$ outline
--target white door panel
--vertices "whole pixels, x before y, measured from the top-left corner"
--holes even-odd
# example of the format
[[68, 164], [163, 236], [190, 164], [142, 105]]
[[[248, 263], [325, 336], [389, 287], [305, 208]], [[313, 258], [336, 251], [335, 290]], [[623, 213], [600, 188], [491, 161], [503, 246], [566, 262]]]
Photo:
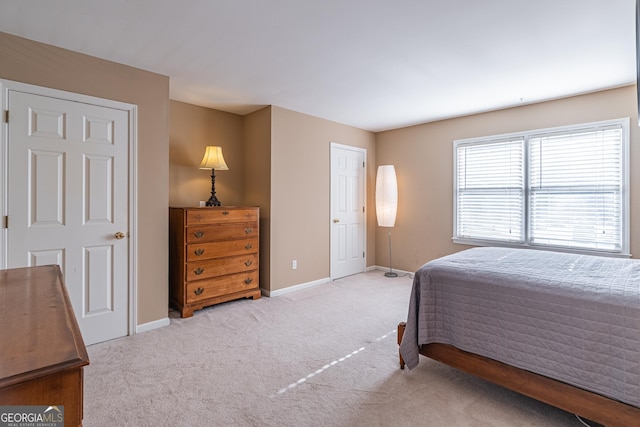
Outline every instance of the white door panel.
[[59, 263], [86, 345], [126, 335], [129, 329], [128, 239], [115, 239], [116, 232], [128, 233], [128, 169], [129, 115], [127, 111], [10, 90], [8, 97], [10, 116], [8, 132], [8, 179], [7, 206], [9, 221], [7, 233], [7, 268]]
[[364, 170], [365, 150], [342, 146], [338, 146], [334, 144], [331, 149], [331, 193], [332, 217], [331, 248], [331, 278], [335, 279], [349, 275], [364, 272], [365, 266], [365, 214], [364, 210], [365, 202], [365, 175]]

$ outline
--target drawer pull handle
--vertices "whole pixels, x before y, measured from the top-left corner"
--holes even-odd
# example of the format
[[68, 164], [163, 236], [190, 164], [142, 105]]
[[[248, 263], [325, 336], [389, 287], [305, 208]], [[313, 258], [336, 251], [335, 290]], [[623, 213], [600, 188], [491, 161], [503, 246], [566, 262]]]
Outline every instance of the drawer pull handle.
[[247, 286], [248, 285], [252, 283], [252, 278], [249, 277], [245, 279], [244, 282]]
[[194, 250], [196, 251], [194, 252], [196, 256], [200, 256], [204, 253], [204, 249], [196, 249], [198, 250]]
[[201, 287], [200, 287], [195, 290], [194, 289], [194, 294], [197, 295], [201, 295], [203, 293], [204, 289]]
[[227, 215], [229, 214], [229, 211], [223, 211], [222, 214], [226, 216]]
[[199, 267], [193, 271], [197, 275], [201, 275], [204, 271], [204, 269]]
[[245, 233], [248, 234], [252, 233], [253, 232], [253, 228], [245, 228]]
[[194, 235], [196, 238], [200, 238], [203, 237], [204, 233], [202, 231], [198, 231], [194, 233]]
[[246, 248], [247, 250], [252, 248], [252, 244], [251, 243], [247, 243], [245, 246], [245, 250]]
[[248, 260], [243, 264], [248, 267], [252, 265], [252, 260]]

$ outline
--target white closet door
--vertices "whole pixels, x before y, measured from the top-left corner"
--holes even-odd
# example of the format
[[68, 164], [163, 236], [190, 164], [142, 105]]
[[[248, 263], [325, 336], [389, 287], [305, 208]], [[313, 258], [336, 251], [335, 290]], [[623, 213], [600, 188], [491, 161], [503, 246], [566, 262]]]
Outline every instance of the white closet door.
[[8, 193], [7, 268], [52, 264], [60, 264], [83, 337], [87, 345], [127, 335], [129, 328], [128, 237], [128, 175], [129, 115], [127, 111], [11, 90], [8, 96], [10, 117], [8, 131]]

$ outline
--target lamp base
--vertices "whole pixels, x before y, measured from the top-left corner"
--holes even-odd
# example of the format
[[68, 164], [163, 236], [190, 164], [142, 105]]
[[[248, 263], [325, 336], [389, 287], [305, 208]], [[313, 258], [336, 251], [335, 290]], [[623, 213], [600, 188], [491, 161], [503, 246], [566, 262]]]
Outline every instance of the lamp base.
[[221, 206], [221, 202], [214, 196], [216, 195], [212, 195], [212, 197], [208, 198], [210, 199], [206, 201], [205, 206]]
[[210, 198], [206, 202], [205, 206], [221, 206], [221, 202], [217, 199], [216, 195], [215, 186], [215, 171], [213, 168], [211, 171], [211, 194]]
[[383, 275], [386, 277], [398, 277], [398, 274], [394, 272], [387, 272]]

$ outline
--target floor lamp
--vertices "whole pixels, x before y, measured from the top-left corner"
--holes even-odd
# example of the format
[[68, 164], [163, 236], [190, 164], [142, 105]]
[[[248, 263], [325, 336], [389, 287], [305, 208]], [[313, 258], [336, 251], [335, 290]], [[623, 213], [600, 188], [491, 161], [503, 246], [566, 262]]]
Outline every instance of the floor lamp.
[[392, 271], [391, 244], [391, 228], [395, 226], [395, 222], [397, 210], [397, 197], [398, 199], [396, 172], [393, 165], [382, 165], [378, 167], [376, 179], [376, 214], [379, 227], [388, 227], [389, 255], [389, 271], [385, 273], [385, 277], [397, 277], [397, 273]]

